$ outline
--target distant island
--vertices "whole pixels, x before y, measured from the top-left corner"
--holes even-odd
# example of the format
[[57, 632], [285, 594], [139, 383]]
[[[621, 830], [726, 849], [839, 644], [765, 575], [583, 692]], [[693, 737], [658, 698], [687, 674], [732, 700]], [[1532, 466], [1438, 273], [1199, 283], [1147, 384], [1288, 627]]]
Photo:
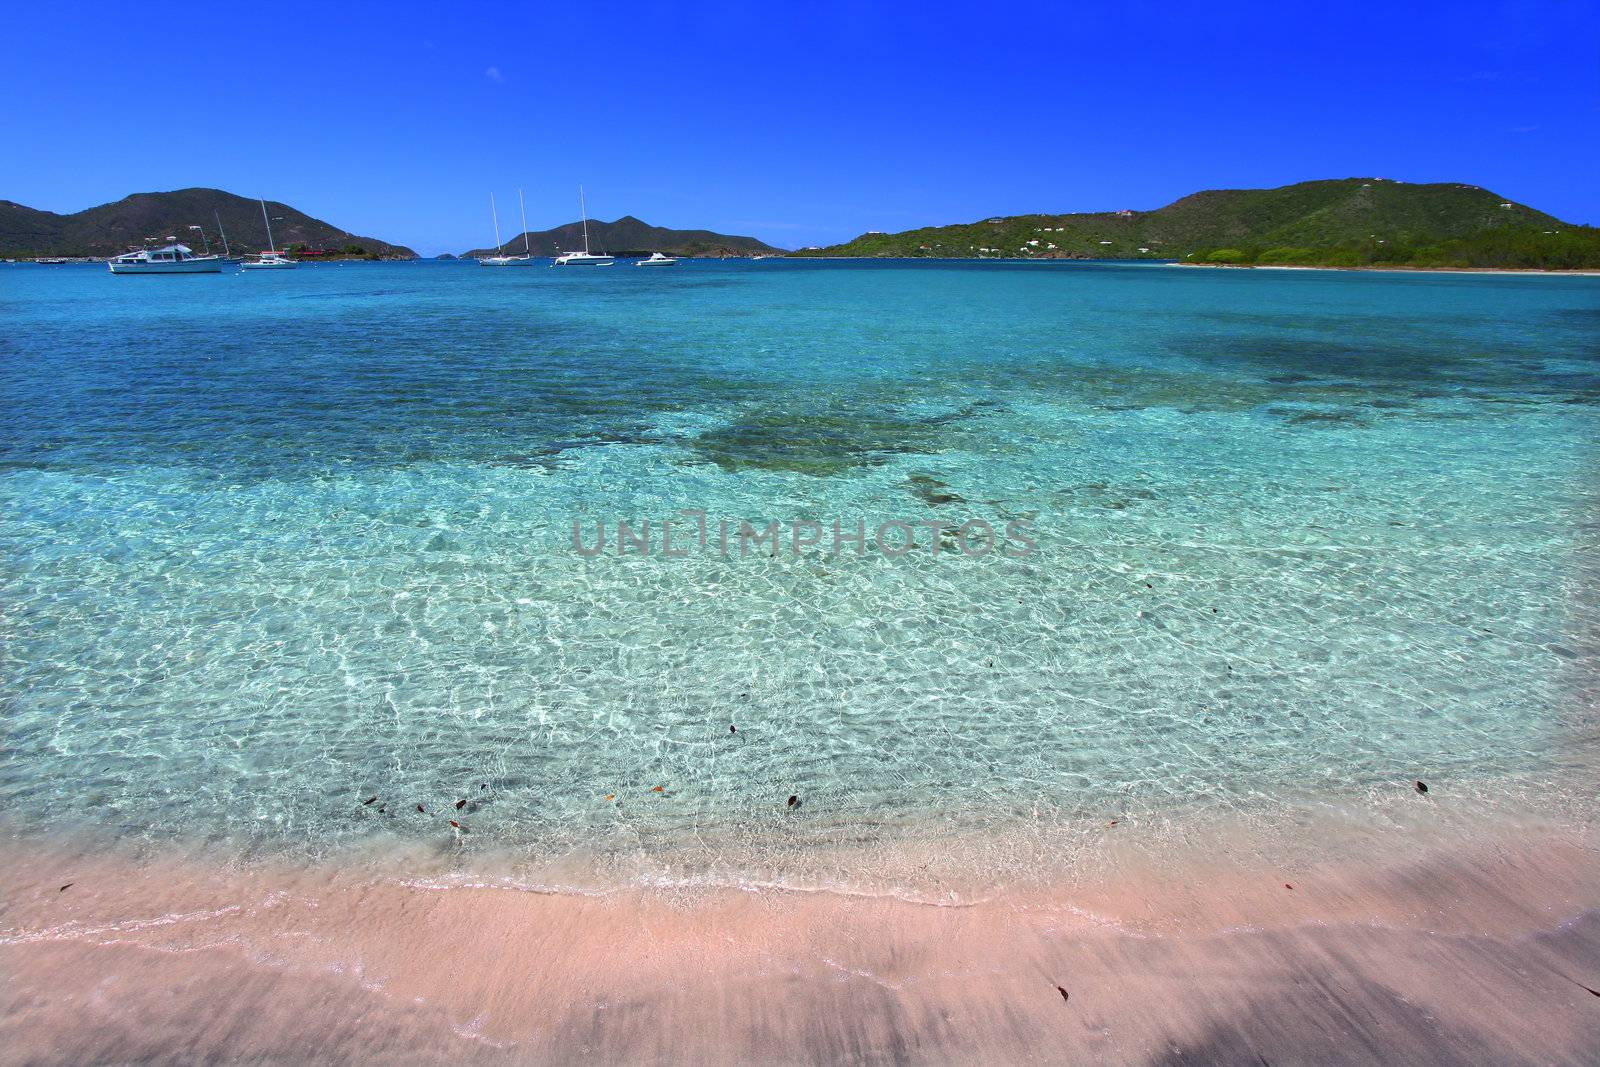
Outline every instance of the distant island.
[[[167, 192], [133, 194], [115, 202], [62, 216], [0, 199], [0, 255], [6, 258], [65, 257], [105, 258], [135, 249], [177, 241], [198, 250], [224, 251], [217, 218], [233, 254], [254, 253], [267, 249], [267, 235], [260, 202], [216, 189], [191, 188]], [[409, 248], [374, 238], [352, 234], [277, 201], [266, 201], [276, 247], [306, 259], [414, 259], [417, 254]]]
[[[709, 230], [679, 230], [652, 226], [628, 214], [612, 222], [588, 221], [589, 243], [592, 250], [617, 256], [646, 255], [656, 251], [683, 257], [747, 256], [757, 254], [782, 254], [783, 250], [751, 237], [720, 234]], [[583, 248], [582, 223], [575, 221], [552, 229], [527, 233], [528, 247], [534, 256], [554, 256]], [[523, 234], [518, 234], [499, 247], [503, 254], [522, 254], [524, 250]], [[475, 258], [498, 254], [492, 246], [463, 252], [460, 258]]]
[[794, 256], [871, 258], [1144, 259], [1245, 266], [1416, 267], [1567, 270], [1600, 268], [1600, 229], [1568, 223], [1474, 185], [1458, 183], [1413, 184], [1373, 177], [1310, 181], [1270, 189], [1214, 190], [1194, 193], [1159, 209], [993, 217], [977, 222], [890, 233], [870, 232], [835, 247], [800, 249]]
[[[1458, 183], [1415, 184], [1374, 177], [1310, 181], [1273, 188], [1201, 191], [1155, 209], [1006, 216], [892, 233], [872, 231], [838, 245], [787, 252], [753, 237], [652, 226], [633, 216], [588, 223], [591, 249], [618, 256], [663, 254], [706, 258], [787, 254], [795, 257], [1056, 260], [1067, 259], [1168, 260], [1197, 265], [1553, 270], [1600, 270], [1600, 228], [1569, 223], [1474, 185]], [[45, 257], [100, 258], [176, 240], [198, 250], [223, 251], [223, 232], [232, 254], [253, 254], [268, 247], [260, 202], [214, 188], [136, 194], [65, 216], [0, 199], [0, 257], [13, 260]], [[347, 232], [277, 201], [267, 201], [276, 246], [307, 260], [418, 258], [410, 247]], [[552, 256], [582, 248], [582, 224], [576, 221], [525, 235], [534, 256]], [[525, 238], [519, 233], [499, 247], [503, 253], [521, 254]], [[459, 253], [463, 259], [494, 255], [497, 249], [486, 246]]]

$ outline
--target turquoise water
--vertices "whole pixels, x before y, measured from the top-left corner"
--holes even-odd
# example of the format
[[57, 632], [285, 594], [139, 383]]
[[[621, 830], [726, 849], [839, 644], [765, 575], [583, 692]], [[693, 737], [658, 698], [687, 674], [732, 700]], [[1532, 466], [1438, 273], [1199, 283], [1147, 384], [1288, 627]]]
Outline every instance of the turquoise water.
[[[1571, 765], [1596, 701], [1596, 431], [1600, 424], [1600, 279], [1185, 270], [1153, 265], [711, 263], [663, 271], [488, 270], [455, 264], [329, 265], [261, 276], [113, 279], [101, 268], [0, 267], [0, 673], [4, 691], [0, 805], [12, 819], [272, 855], [447, 842], [463, 854], [624, 856], [642, 870], [686, 843], [779, 873], [811, 848], [943, 833], [984, 835], [1199, 810], [1269, 823], [1295, 805], [1362, 805], [1420, 778], [1478, 799], [1522, 793]], [[721, 556], [714, 535], [722, 519], [793, 522], [1025, 522], [1034, 551], [967, 556], [927, 532], [906, 555], [813, 549]], [[615, 521], [657, 521], [684, 508], [708, 512], [713, 537], [677, 559], [616, 554]], [[573, 520], [610, 527], [608, 552], [591, 558], [572, 550]]]

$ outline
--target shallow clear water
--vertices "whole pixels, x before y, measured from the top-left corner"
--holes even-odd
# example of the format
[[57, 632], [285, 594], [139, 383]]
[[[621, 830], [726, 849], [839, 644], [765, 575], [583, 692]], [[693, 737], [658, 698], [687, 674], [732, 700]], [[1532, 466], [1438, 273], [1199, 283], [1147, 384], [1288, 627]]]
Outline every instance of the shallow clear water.
[[[947, 831], [991, 837], [1133, 811], [1152, 818], [1196, 810], [1270, 822], [1293, 805], [1358, 804], [1422, 778], [1480, 799], [1528, 791], [1568, 766], [1596, 698], [1595, 465], [1600, 395], [1600, 279], [1189, 270], [1151, 266], [762, 263], [687, 263], [672, 271], [489, 270], [455, 264], [331, 265], [260, 276], [112, 278], [101, 268], [0, 267], [1, 808], [133, 839], [185, 838], [255, 853], [438, 842], [456, 814], [468, 849], [531, 856], [622, 854], [639, 870], [686, 843], [782, 872], [811, 848]], [[1026, 521], [1035, 551], [966, 557], [946, 538], [896, 557], [871, 548], [880, 522]], [[869, 550], [831, 555], [832, 531], [803, 553], [717, 552], [717, 520], [866, 522]], [[686, 558], [662, 559], [658, 522], [683, 508], [709, 513], [708, 545], [688, 518], [673, 527]], [[616, 554], [616, 520], [653, 522], [652, 557]], [[608, 551], [591, 559], [572, 550], [572, 522], [607, 525]]]

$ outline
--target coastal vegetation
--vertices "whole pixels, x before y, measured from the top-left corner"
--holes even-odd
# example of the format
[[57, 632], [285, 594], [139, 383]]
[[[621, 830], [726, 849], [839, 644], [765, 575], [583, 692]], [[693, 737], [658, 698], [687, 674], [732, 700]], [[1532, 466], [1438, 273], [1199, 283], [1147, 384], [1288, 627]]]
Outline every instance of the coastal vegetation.
[[1262, 249], [1221, 248], [1196, 252], [1189, 262], [1240, 265], [1466, 269], [1570, 270], [1600, 269], [1600, 228], [1562, 224], [1560, 230], [1502, 229], [1430, 243], [1391, 242], [1374, 240], [1345, 242], [1329, 247], [1280, 246]]
[[1477, 186], [1459, 183], [1412, 184], [1373, 177], [1304, 182], [1270, 189], [1214, 190], [1194, 193], [1157, 210], [992, 217], [977, 222], [892, 233], [870, 232], [837, 246], [801, 250], [799, 256], [837, 257], [1044, 259], [1148, 259], [1243, 265], [1493, 267], [1527, 269], [1575, 269], [1600, 267], [1600, 229], [1568, 223]]

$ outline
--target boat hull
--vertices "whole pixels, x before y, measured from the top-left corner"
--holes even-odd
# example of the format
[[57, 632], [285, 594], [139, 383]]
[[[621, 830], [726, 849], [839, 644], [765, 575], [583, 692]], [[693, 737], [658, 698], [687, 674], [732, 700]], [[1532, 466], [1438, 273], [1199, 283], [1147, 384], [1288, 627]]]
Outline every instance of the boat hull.
[[531, 257], [487, 257], [478, 260], [479, 266], [506, 267], [531, 266], [535, 264]]
[[297, 264], [293, 262], [248, 262], [241, 263], [241, 269], [250, 270], [278, 270], [295, 268]]
[[611, 257], [591, 256], [577, 256], [573, 257], [562, 257], [555, 260], [553, 266], [591, 267], [610, 266], [614, 265], [615, 260]]
[[182, 274], [221, 273], [222, 264], [220, 259], [193, 259], [184, 261], [168, 262], [155, 262], [109, 263], [109, 269], [112, 274]]

